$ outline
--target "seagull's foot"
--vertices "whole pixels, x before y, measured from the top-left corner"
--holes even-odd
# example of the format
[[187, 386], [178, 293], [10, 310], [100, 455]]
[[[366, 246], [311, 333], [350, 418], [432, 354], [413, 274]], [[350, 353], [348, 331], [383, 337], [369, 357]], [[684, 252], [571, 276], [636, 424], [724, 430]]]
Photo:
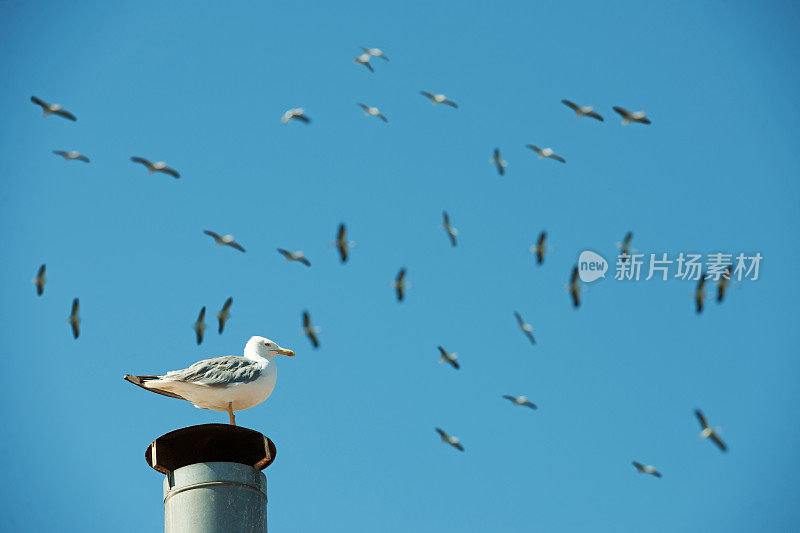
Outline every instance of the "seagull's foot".
[[235, 417], [235, 416], [234, 412], [232, 408], [232, 402], [229, 402], [228, 407], [229, 420], [229, 424], [236, 426]]

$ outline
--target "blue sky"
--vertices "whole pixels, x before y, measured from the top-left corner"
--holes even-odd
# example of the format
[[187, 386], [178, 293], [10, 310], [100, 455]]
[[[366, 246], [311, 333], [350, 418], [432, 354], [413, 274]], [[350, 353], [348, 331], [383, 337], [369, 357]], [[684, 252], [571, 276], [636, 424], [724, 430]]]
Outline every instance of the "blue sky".
[[[631, 531], [789, 531], [797, 528], [798, 422], [796, 272], [800, 254], [790, 237], [798, 222], [798, 90], [800, 9], [791, 3], [687, 2], [659, 5], [636, 2], [532, 2], [260, 3], [75, 2], [64, 6], [11, 0], [0, 3], [0, 47], [5, 75], [0, 86], [0, 220], [5, 230], [0, 246], [1, 399], [6, 407], [0, 447], [8, 531], [157, 531], [162, 527], [161, 476], [145, 466], [143, 450], [154, 437], [181, 426], [227, 420], [227, 416], [135, 389], [121, 375], [179, 369], [203, 357], [240, 353], [250, 335], [265, 335], [298, 354], [280, 361], [277, 387], [267, 403], [237, 415], [238, 422], [273, 438], [279, 456], [268, 472], [271, 531]], [[581, 250], [592, 249], [611, 259], [627, 230], [642, 253], [762, 253], [760, 280], [742, 282], [700, 316], [694, 314], [691, 281], [594, 282], [575, 311], [563, 287]], [[232, 317], [223, 336], [211, 330], [199, 348], [190, 327], [201, 305], [215, 311], [232, 295]], [[699, 439], [694, 409], [701, 407], [731, 447], [727, 455]], [[342, 266], [330, 244], [341, 221], [357, 243], [350, 262]], [[169, 162], [183, 177], [151, 175], [128, 159], [132, 154]], [[63, 104], [79, 119], [42, 118], [30, 95]], [[612, 105], [646, 110], [654, 124], [621, 127]], [[307, 308], [323, 330], [318, 352], [300, 332], [300, 313]], [[381, 47], [391, 60], [373, 59], [375, 74], [352, 62], [360, 45]], [[248, 253], [215, 248], [202, 229], [233, 233]], [[538, 268], [527, 249], [545, 228], [555, 249]], [[73, 297], [81, 298], [84, 332], [75, 342], [65, 320]], [[403, 265], [413, 286], [402, 304], [395, 302], [389, 282]], [[594, 105], [607, 120], [575, 119], [560, 99]], [[313, 267], [286, 263], [274, 249], [304, 249]], [[532, 323], [538, 344], [533, 348], [515, 327], [514, 309]], [[284, 110], [304, 106], [313, 123], [281, 125]], [[437, 442], [436, 425], [462, 438], [464, 454]], [[438, 364], [437, 344], [459, 353], [460, 371]], [[461, 233], [454, 249], [439, 226], [445, 209]], [[445, 92], [460, 109], [430, 105], [418, 91]], [[537, 159], [527, 145], [552, 146], [568, 163]], [[40, 299], [29, 281], [46, 262], [50, 281]], [[539, 410], [511, 407], [502, 394], [527, 394]], [[510, 166], [501, 178], [487, 160], [497, 146]], [[50, 152], [80, 149], [92, 163], [65, 162]], [[636, 475], [631, 460], [657, 465], [664, 478]], [[355, 102], [378, 106], [390, 123], [365, 116]]]

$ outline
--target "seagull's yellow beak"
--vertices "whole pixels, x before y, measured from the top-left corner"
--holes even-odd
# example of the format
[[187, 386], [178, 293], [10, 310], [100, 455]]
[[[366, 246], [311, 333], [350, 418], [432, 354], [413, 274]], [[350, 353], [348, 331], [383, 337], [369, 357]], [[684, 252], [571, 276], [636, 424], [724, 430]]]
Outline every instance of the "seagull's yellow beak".
[[295, 356], [295, 354], [292, 350], [280, 348], [280, 349], [275, 350], [275, 353], [291, 357]]

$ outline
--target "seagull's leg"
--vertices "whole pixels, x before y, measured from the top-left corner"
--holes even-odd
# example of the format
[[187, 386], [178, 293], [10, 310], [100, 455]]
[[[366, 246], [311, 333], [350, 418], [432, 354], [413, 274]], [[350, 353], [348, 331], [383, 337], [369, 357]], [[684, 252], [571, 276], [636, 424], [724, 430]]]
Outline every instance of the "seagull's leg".
[[235, 417], [234, 412], [232, 408], [232, 402], [229, 402], [228, 404], [229, 424], [236, 426]]

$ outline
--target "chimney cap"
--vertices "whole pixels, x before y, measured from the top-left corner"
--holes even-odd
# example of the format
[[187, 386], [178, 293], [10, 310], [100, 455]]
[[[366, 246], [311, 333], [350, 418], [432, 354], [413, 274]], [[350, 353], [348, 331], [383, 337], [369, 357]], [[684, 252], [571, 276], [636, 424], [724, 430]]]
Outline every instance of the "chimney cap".
[[159, 437], [150, 444], [145, 453], [145, 459], [152, 468], [166, 475], [177, 469], [192, 464], [210, 462], [230, 462], [244, 464], [262, 471], [274, 461], [277, 449], [271, 440], [259, 432], [244, 427], [227, 424], [204, 424], [174, 430]]

